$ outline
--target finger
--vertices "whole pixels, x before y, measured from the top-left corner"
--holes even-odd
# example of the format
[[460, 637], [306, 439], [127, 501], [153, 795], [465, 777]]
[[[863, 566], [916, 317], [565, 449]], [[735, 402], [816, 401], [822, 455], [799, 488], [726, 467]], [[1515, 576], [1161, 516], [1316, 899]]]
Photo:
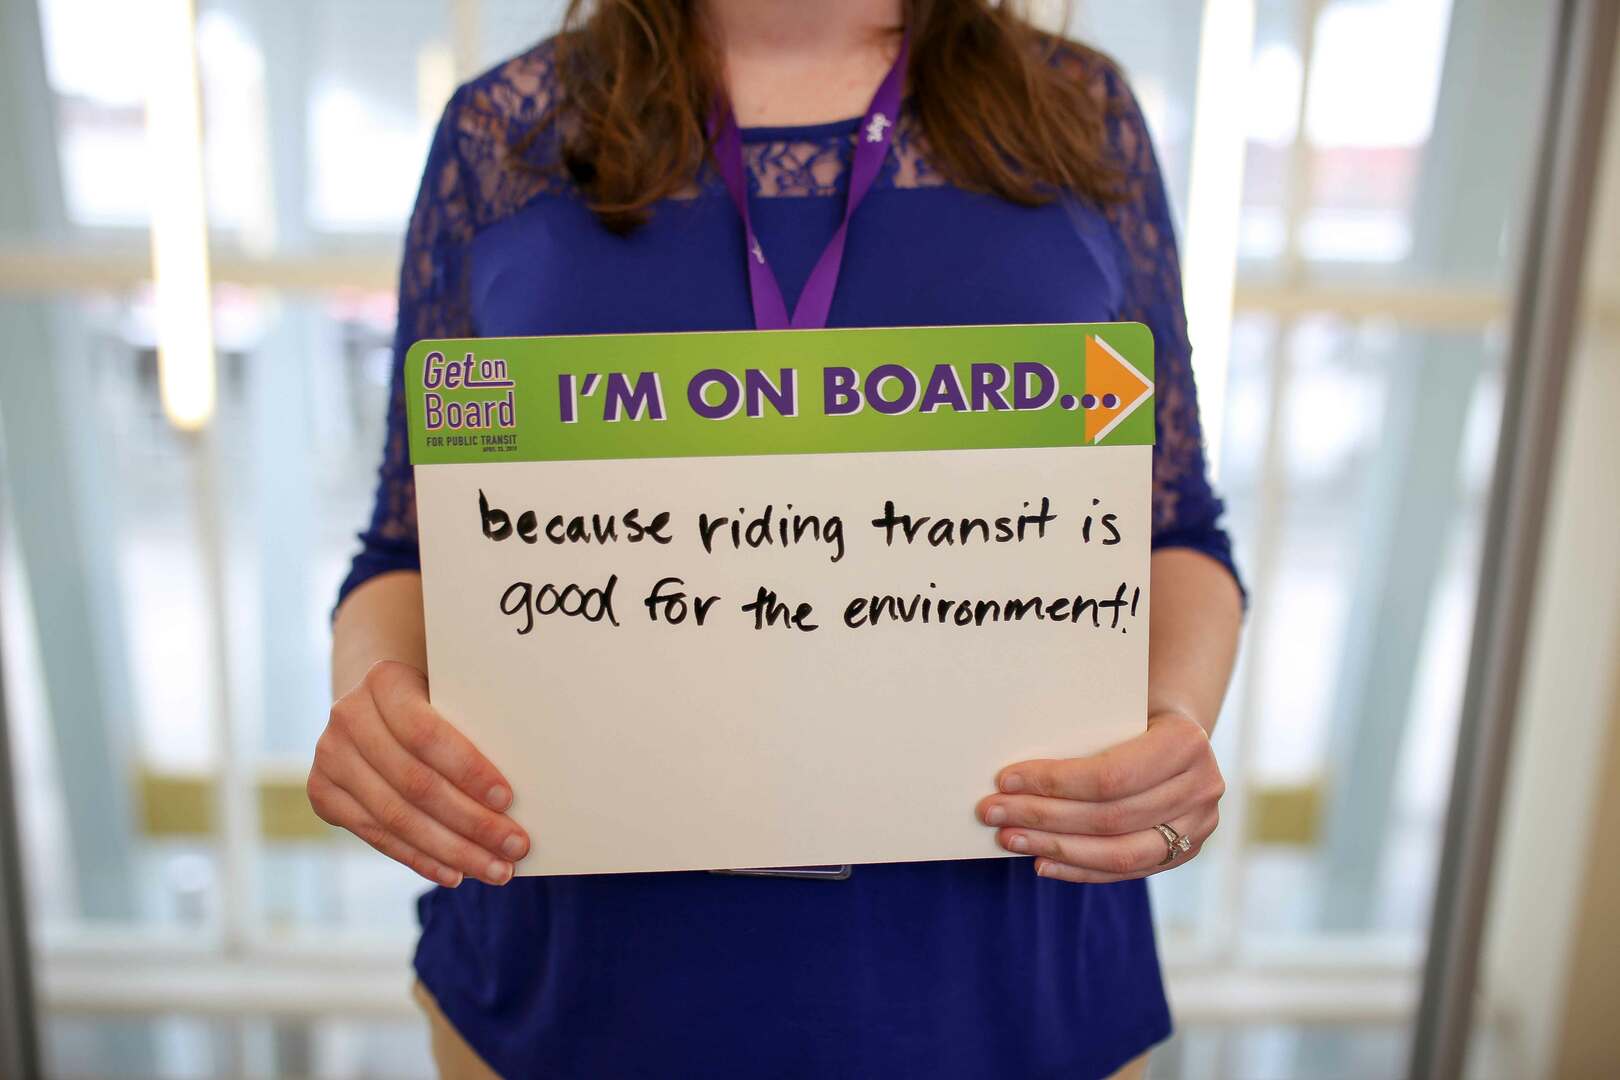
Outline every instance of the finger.
[[429, 702], [427, 681], [420, 671], [405, 664], [378, 664], [368, 676], [377, 708], [390, 732], [403, 747], [478, 802], [502, 812], [512, 803], [512, 788], [504, 777], [455, 726], [447, 722]]
[[1200, 789], [1200, 779], [1188, 770], [1144, 792], [1111, 802], [1088, 802], [1034, 795], [992, 795], [982, 799], [977, 809], [980, 820], [991, 826], [1028, 828], [1050, 832], [1101, 836], [1122, 835], [1147, 829], [1174, 816], [1179, 810], [1194, 802]]
[[379, 720], [373, 723], [353, 723], [345, 731], [363, 757], [393, 789], [434, 819], [491, 853], [515, 862], [528, 853], [529, 838], [510, 818], [486, 808], [399, 744], [385, 724]]
[[1164, 837], [1152, 830], [1116, 837], [1075, 836], [1024, 829], [1003, 829], [998, 832], [998, 840], [1004, 848], [1017, 854], [1033, 855], [1072, 867], [1119, 878], [1152, 870], [1164, 858], [1166, 851]]
[[374, 822], [396, 837], [440, 862], [493, 885], [503, 884], [512, 877], [513, 864], [490, 853], [431, 818], [390, 786], [363, 757], [355, 753], [343, 757], [339, 775], [332, 778], [354, 798]]
[[1143, 871], [1125, 875], [1111, 874], [1072, 866], [1042, 858], [1034, 861], [1034, 871], [1037, 876], [1071, 883], [1092, 884], [1109, 884], [1124, 881], [1135, 880], [1149, 876], [1158, 871]]
[[1113, 881], [1145, 876], [1189, 860], [1201, 850], [1202, 844], [1214, 830], [1217, 820], [1212, 810], [1197, 815], [1196, 820], [1183, 819], [1170, 826], [1193, 842], [1188, 851], [1167, 862], [1169, 847], [1166, 838], [1154, 828], [1120, 837], [1067, 836], [1036, 831], [1004, 829], [998, 833], [998, 840], [1011, 852], [1038, 856], [1037, 861], [1057, 864], [1076, 872], [1043, 874], [1074, 881]]
[[462, 873], [434, 859], [382, 828], [350, 794], [333, 784], [325, 796], [326, 804], [337, 823], [386, 856], [404, 865], [425, 879], [448, 888], [457, 887], [464, 878]]
[[1006, 794], [1034, 794], [1090, 802], [1108, 802], [1143, 792], [1186, 770], [1199, 754], [1207, 752], [1207, 734], [1195, 721], [1175, 713], [1156, 717], [1142, 734], [1095, 755], [1070, 759], [1036, 759], [1007, 766], [997, 777], [997, 789]]
[[1172, 862], [1158, 865], [1150, 869], [1126, 874], [1112, 874], [1068, 865], [1045, 858], [1037, 858], [1034, 862], [1035, 873], [1039, 876], [1069, 882], [1103, 884], [1145, 878], [1183, 864], [1199, 854], [1203, 845], [1195, 842], [1186, 854]]

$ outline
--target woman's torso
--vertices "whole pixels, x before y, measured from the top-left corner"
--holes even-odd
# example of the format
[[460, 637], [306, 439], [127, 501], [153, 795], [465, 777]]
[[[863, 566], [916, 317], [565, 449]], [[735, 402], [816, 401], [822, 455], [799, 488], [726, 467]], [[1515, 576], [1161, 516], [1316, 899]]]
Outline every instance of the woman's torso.
[[[1105, 1076], [1169, 1033], [1144, 884], [1076, 886], [1036, 878], [1024, 859], [858, 867], [846, 883], [671, 874], [518, 880], [500, 890], [473, 883], [423, 896], [418, 972], [453, 1023], [496, 1069], [513, 1076], [772, 1075]], [[604, 231], [567, 181], [512, 169], [501, 149], [541, 111], [546, 63], [543, 48], [469, 85], [450, 109], [425, 180], [402, 287], [401, 338], [745, 329], [752, 325], [740, 219], [716, 177], [706, 174], [688, 195], [658, 204], [649, 224], [623, 238]], [[901, 117], [895, 151], [853, 223], [829, 325], [860, 326], [1100, 321], [1151, 316], [1132, 286], [1140, 263], [1116, 213], [1066, 200], [1028, 208], [954, 188], [931, 170], [909, 114]], [[843, 211], [844, 177], [856, 122], [746, 132], [754, 224], [791, 305]]]

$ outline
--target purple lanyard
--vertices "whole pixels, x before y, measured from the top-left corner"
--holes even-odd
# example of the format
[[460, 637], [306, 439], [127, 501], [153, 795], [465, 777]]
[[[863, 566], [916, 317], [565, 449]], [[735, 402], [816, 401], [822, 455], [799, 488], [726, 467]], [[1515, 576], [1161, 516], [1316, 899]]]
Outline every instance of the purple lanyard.
[[719, 173], [742, 219], [746, 237], [750, 291], [757, 329], [824, 329], [839, 278], [850, 221], [878, 175], [889, 149], [898, 115], [909, 48], [909, 36], [903, 36], [895, 62], [879, 86], [863, 118], [857, 136], [844, 215], [840, 225], [812, 269], [790, 320], [779, 285], [751, 223], [741, 136], [732, 108], [718, 104], [713, 118], [713, 150]]

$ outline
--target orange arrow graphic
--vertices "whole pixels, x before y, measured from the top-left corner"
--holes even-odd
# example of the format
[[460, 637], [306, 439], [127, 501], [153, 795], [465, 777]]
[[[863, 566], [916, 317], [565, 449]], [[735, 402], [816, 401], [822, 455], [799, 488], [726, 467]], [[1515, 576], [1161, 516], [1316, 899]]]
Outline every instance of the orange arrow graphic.
[[1090, 334], [1086, 339], [1084, 394], [1081, 405], [1084, 410], [1084, 436], [1086, 441], [1094, 444], [1100, 441], [1153, 394], [1153, 384], [1100, 337]]

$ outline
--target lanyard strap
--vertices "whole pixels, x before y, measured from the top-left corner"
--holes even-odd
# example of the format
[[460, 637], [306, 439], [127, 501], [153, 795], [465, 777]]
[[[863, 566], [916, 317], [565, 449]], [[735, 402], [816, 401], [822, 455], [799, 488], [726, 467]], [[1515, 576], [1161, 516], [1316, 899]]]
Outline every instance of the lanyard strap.
[[899, 108], [909, 48], [909, 35], [903, 36], [896, 60], [879, 86], [863, 118], [853, 154], [846, 205], [842, 221], [810, 273], [790, 320], [779, 285], [751, 223], [741, 135], [730, 105], [717, 105], [712, 120], [713, 150], [720, 175], [742, 220], [746, 242], [746, 259], [756, 329], [824, 329], [839, 277], [850, 220], [878, 175], [888, 153]]

